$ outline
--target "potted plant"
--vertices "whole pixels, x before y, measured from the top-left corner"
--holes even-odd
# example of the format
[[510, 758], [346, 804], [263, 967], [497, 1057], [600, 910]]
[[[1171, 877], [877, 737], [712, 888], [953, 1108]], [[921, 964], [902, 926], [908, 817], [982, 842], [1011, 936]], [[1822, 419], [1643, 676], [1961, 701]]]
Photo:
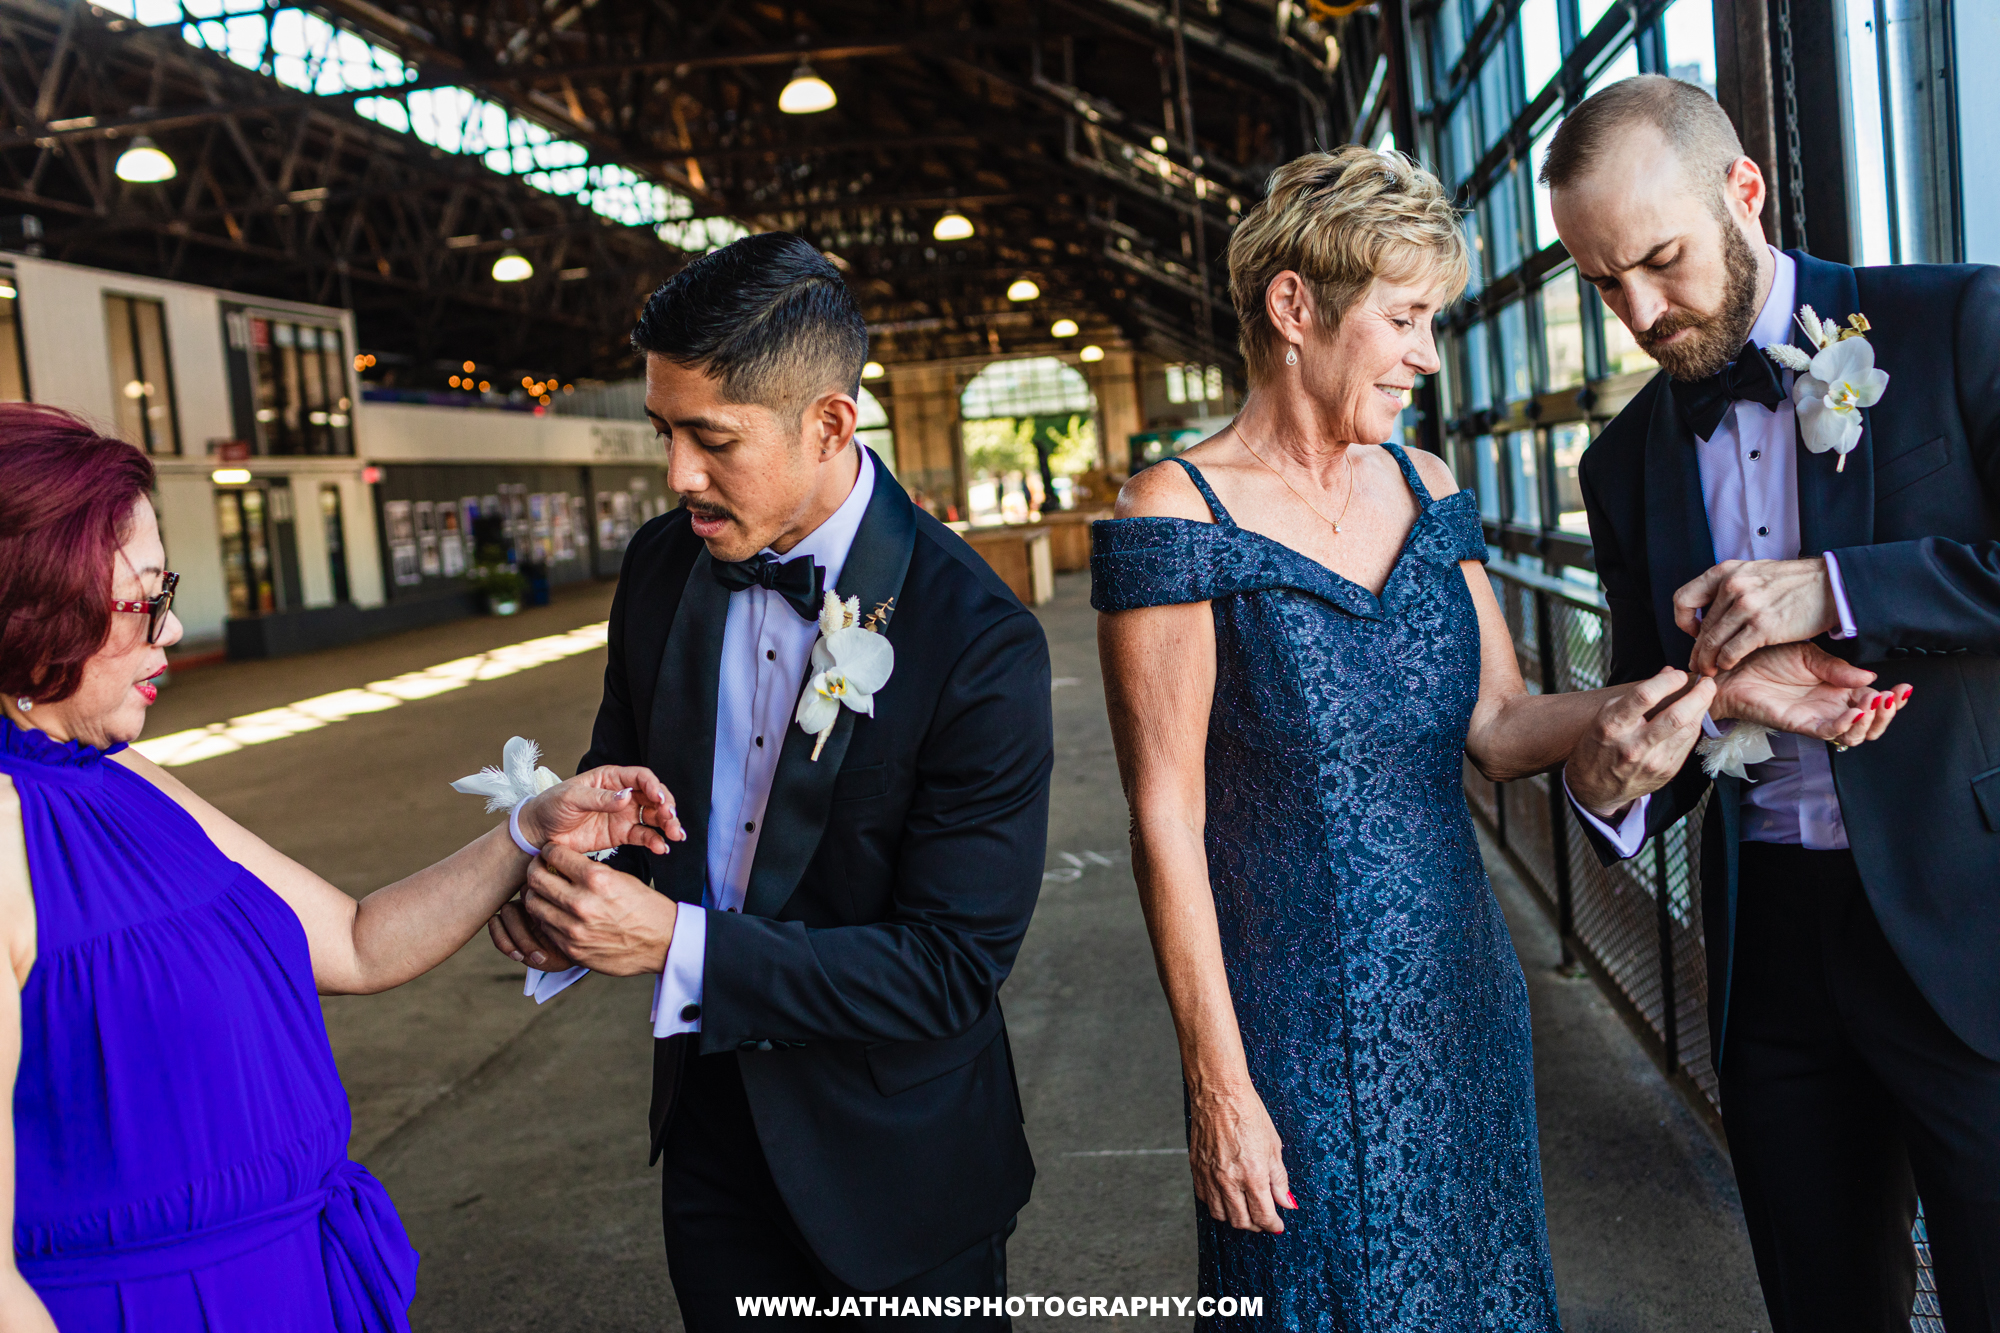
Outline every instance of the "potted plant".
[[474, 585], [484, 597], [488, 613], [502, 616], [518, 613], [525, 588], [525, 581], [518, 572], [504, 566], [481, 567]]

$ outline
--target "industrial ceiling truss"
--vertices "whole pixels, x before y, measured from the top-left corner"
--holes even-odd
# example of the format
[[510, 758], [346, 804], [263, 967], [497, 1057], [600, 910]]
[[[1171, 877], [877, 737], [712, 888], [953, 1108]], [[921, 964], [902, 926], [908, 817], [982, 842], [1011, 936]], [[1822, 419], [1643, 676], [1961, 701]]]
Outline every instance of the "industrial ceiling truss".
[[[792, 229], [833, 255], [860, 296], [883, 362], [1125, 344], [1237, 369], [1224, 263], [1228, 237], [1274, 167], [1305, 150], [1368, 132], [1382, 101], [1384, 22], [1371, 8], [1298, 0], [836, 0], [799, 6], [728, 0], [481, 0], [456, 4], [363, 0], [106, 0], [0, 0], [0, 214], [0, 245], [39, 244], [49, 256], [255, 293], [352, 307], [377, 376], [423, 388], [464, 360], [572, 378], [631, 374], [624, 337], [643, 294], [695, 254], [754, 229]], [[172, 159], [170, 180], [121, 180], [120, 159], [142, 138]], [[788, 115], [779, 97], [799, 80], [821, 81], [830, 109]], [[533, 276], [496, 282], [495, 260], [514, 251]], [[947, 212], [969, 223], [969, 237], [937, 226]], [[1055, 320], [1076, 320], [1077, 334], [1054, 337]]]

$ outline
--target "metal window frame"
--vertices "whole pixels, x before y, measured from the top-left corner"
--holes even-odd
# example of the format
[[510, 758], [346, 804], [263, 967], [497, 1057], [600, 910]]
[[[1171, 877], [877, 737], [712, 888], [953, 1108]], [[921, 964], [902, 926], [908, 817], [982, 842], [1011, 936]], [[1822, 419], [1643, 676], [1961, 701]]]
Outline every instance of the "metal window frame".
[[[171, 449], [156, 448], [155, 430], [150, 412], [143, 407], [140, 414], [141, 446], [149, 456], [180, 457], [186, 453], [178, 412], [179, 399], [173, 371], [174, 356], [165, 301], [159, 297], [108, 287], [101, 292], [109, 319], [109, 305], [113, 300], [124, 302], [135, 376], [142, 384], [149, 381], [146, 360], [140, 335], [138, 307], [143, 303], [158, 310], [162, 359], [161, 378], [165, 385], [171, 441]], [[122, 392], [114, 373], [114, 392]]]

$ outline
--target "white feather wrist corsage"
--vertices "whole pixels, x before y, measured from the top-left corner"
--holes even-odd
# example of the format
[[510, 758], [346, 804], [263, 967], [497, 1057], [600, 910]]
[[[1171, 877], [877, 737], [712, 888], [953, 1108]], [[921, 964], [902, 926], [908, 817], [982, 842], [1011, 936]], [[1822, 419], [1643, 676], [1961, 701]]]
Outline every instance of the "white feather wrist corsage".
[[[487, 797], [486, 811], [490, 813], [514, 809], [527, 800], [561, 783], [561, 777], [540, 763], [541, 753], [537, 742], [516, 736], [505, 744], [501, 766], [487, 766], [476, 774], [451, 783], [454, 791]], [[615, 847], [586, 853], [594, 860], [605, 861], [617, 851]]]
[[1696, 752], [1701, 757], [1704, 773], [1712, 779], [1724, 774], [1742, 780], [1749, 780], [1748, 766], [1770, 760], [1775, 754], [1769, 741], [1771, 729], [1756, 723], [1739, 720], [1717, 736], [1706, 736], [1697, 743]]
[[546, 767], [538, 765], [542, 754], [534, 741], [517, 736], [505, 743], [501, 765], [485, 767], [478, 773], [451, 783], [454, 791], [487, 797], [486, 811], [490, 813], [508, 809], [559, 784], [562, 778]]
[[[517, 736], [505, 743], [501, 766], [490, 766], [450, 784], [456, 792], [487, 797], [486, 811], [490, 813], [506, 810], [513, 812], [523, 802], [559, 784], [563, 780], [549, 768], [540, 765], [541, 752], [536, 742]], [[528, 967], [523, 993], [543, 1003], [589, 973], [587, 968], [577, 967], [553, 974]], [[615, 852], [615, 848], [588, 853], [593, 859], [604, 860]]]

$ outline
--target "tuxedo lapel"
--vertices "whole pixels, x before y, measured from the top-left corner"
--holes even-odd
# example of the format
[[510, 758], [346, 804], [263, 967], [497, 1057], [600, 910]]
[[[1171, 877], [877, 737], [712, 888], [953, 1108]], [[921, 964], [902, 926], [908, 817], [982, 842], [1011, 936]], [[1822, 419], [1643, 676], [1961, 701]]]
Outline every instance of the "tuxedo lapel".
[[680, 822], [688, 836], [665, 857], [652, 859], [655, 887], [680, 902], [700, 904], [704, 891], [720, 664], [728, 607], [728, 593], [714, 579], [710, 554], [704, 548], [695, 558], [664, 648], [654, 692], [648, 750], [651, 768], [672, 793]]
[[[819, 844], [831, 808], [833, 787], [859, 715], [842, 705], [833, 730], [816, 761], [812, 757], [816, 739], [794, 724], [787, 727], [745, 896], [744, 913], [773, 918], [789, 900]], [[877, 457], [874, 490], [842, 570], [838, 591], [842, 598], [858, 597], [863, 617], [900, 594], [914, 545], [915, 513], [906, 494]], [[711, 690], [709, 716], [714, 714]]]
[[[1806, 449], [1801, 435], [1797, 447], [1797, 479], [1802, 556], [1813, 556], [1838, 547], [1873, 543], [1874, 489], [1871, 410], [1864, 408], [1862, 438], [1839, 470], [1840, 455], [1831, 450], [1815, 455]], [[1848, 316], [1859, 310], [1858, 288], [1852, 268], [1815, 259], [1798, 251], [1789, 251], [1796, 264], [1798, 304], [1810, 305], [1820, 317], [1844, 325]], [[1794, 319], [1792, 344], [1810, 355], [1816, 350]]]
[[1691, 656], [1694, 641], [1674, 623], [1673, 593], [1716, 563], [1700, 477], [1696, 438], [1681, 414], [1669, 384], [1661, 383], [1647, 427], [1645, 455], [1646, 545], [1651, 588], [1662, 648], [1668, 664], [1685, 667]]

